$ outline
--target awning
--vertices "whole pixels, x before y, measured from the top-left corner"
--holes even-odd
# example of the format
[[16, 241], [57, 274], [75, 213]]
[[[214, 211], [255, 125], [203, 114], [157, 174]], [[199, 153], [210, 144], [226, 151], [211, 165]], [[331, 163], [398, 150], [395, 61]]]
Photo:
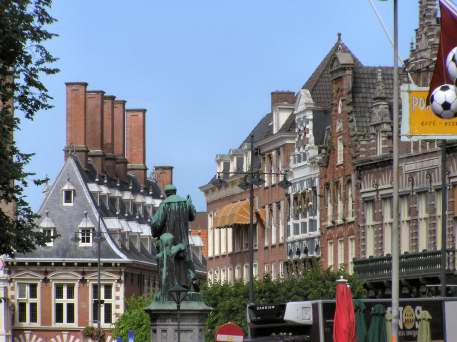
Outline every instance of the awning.
[[[228, 227], [236, 225], [248, 225], [250, 222], [250, 208], [248, 200], [244, 200], [229, 204], [216, 211], [213, 221], [213, 228], [219, 228]], [[265, 209], [258, 209], [260, 210], [255, 210], [254, 223], [257, 223], [258, 219], [262, 224], [265, 219]]]

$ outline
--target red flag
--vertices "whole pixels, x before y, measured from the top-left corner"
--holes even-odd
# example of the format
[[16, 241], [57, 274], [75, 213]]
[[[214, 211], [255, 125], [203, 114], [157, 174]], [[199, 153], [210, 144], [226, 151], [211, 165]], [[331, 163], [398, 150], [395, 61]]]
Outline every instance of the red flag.
[[440, 40], [438, 52], [434, 71], [430, 85], [429, 92], [427, 99], [428, 104], [432, 92], [441, 85], [446, 84], [453, 84], [454, 80], [449, 77], [446, 65], [446, 59], [450, 51], [455, 47], [457, 47], [457, 6], [453, 4], [450, 0], [439, 0], [441, 17], [440, 22], [441, 29], [440, 34]]
[[352, 292], [350, 288], [345, 281], [342, 281], [337, 283], [336, 290], [336, 305], [333, 326], [333, 342], [355, 342], [355, 322], [354, 309], [352, 299]]

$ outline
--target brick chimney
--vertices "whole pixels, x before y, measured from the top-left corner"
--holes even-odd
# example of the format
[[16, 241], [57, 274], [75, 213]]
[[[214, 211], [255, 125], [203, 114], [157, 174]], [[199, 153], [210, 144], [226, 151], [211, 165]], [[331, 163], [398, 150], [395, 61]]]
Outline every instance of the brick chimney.
[[163, 190], [165, 185], [172, 184], [173, 184], [173, 167], [171, 166], [155, 166], [154, 169], [154, 176], [157, 182], [157, 183], [163, 192]]
[[121, 179], [126, 177], [127, 171], [127, 161], [125, 153], [125, 138], [126, 134], [125, 129], [125, 124], [126, 120], [125, 113], [125, 108], [126, 100], [114, 100], [114, 125], [113, 145], [114, 149], [116, 174]]
[[86, 142], [86, 124], [87, 120], [86, 111], [86, 95], [87, 83], [83, 82], [69, 82], [65, 84], [66, 86], [66, 145], [64, 149], [65, 153], [65, 159], [67, 159], [70, 154], [75, 153], [83, 167], [85, 167], [87, 160], [88, 148]]
[[126, 128], [126, 156], [128, 161], [127, 170], [132, 173], [135, 174], [141, 186], [144, 186], [146, 179], [146, 175], [147, 169], [145, 163], [145, 158], [146, 154], [145, 147], [145, 125], [146, 109], [126, 109], [126, 119], [127, 123]]
[[116, 173], [116, 161], [114, 153], [114, 143], [113, 139], [114, 135], [114, 106], [115, 96], [104, 96], [104, 107], [103, 111], [104, 115], [103, 122], [103, 150], [105, 154], [105, 158], [104, 165], [106, 171], [111, 177], [115, 177]]
[[104, 125], [103, 121], [104, 117], [104, 91], [88, 91], [86, 94], [86, 100], [87, 122], [86, 128], [87, 146], [89, 149], [88, 158], [95, 166], [98, 174], [104, 174], [104, 156], [103, 147], [104, 139], [103, 132]]
[[292, 105], [295, 104], [295, 93], [291, 91], [275, 91], [271, 92], [271, 108], [275, 107], [277, 105], [282, 103], [284, 104], [288, 104]]

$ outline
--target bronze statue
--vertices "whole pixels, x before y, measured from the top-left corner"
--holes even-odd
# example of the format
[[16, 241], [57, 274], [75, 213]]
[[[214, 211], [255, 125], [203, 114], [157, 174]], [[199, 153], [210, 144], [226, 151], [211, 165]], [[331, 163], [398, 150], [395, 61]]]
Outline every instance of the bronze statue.
[[191, 251], [188, 234], [189, 230], [189, 222], [194, 220], [196, 212], [189, 195], [185, 198], [178, 196], [174, 185], [167, 185], [164, 189], [166, 198], [160, 205], [158, 210], [154, 215], [151, 222], [151, 228], [153, 237], [159, 238], [156, 244], [158, 251], [157, 257], [159, 261], [160, 275], [160, 290], [155, 299], [162, 302], [169, 300], [169, 296], [168, 291], [177, 284], [191, 291], [198, 292], [199, 289], [193, 265]]

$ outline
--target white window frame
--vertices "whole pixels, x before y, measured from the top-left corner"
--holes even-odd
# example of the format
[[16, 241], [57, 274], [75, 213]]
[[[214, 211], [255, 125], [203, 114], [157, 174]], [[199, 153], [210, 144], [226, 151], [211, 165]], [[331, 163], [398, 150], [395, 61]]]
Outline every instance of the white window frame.
[[340, 134], [337, 138], [337, 165], [340, 165], [344, 163], [344, 151], [343, 136], [341, 135]]
[[[101, 284], [101, 298], [104, 302], [100, 307], [101, 314], [100, 316], [101, 322], [101, 326], [105, 328], [110, 327], [114, 324], [115, 320], [115, 305], [114, 301], [115, 295], [115, 283], [104, 281]], [[94, 293], [94, 286], [99, 285], [95, 282], [90, 282], [90, 320], [91, 324], [96, 325], [97, 323], [97, 317], [94, 317], [94, 311], [93, 307], [95, 298]], [[105, 312], [104, 305], [109, 303], [111, 306], [111, 323], [105, 323]], [[105, 290], [105, 285], [111, 285], [111, 299], [106, 299]]]
[[418, 214], [418, 231], [417, 248], [418, 252], [422, 252], [424, 250], [428, 250], [427, 241], [428, 243], [428, 220], [427, 195], [426, 191], [421, 193], [417, 194]]
[[345, 254], [344, 256], [345, 251], [344, 238], [340, 238], [342, 239], [338, 239], [338, 267], [340, 268], [345, 266]]
[[333, 240], [328, 240], [327, 243], [327, 266], [329, 269], [333, 269], [334, 263], [334, 244]]
[[236, 265], [235, 270], [235, 281], [239, 281], [242, 280], [242, 266], [240, 265]]
[[[16, 325], [19, 326], [39, 326], [41, 322], [40, 292], [40, 281], [17, 281], [15, 284], [16, 293], [15, 314], [14, 316]], [[19, 303], [26, 303], [26, 322], [19, 322]], [[37, 308], [37, 322], [30, 322], [30, 304], [36, 304]], [[36, 285], [37, 289], [37, 298], [30, 298], [30, 285]], [[20, 294], [19, 287], [22, 285], [26, 285], [26, 290], [25, 297], [19, 297], [19, 292]]]
[[354, 266], [355, 250], [356, 247], [355, 238], [354, 236], [350, 236], [348, 240], [348, 247], [349, 265], [348, 272], [349, 274], [353, 274], [354, 270]]
[[333, 224], [333, 202], [332, 189], [331, 185], [328, 185], [327, 189], [326, 187], [327, 199], [327, 225], [329, 226]]
[[374, 223], [374, 202], [375, 201], [372, 200], [365, 202], [365, 218], [366, 240], [365, 242], [366, 246], [366, 257], [374, 256], [375, 254], [375, 243], [374, 238], [375, 240]]
[[382, 201], [383, 225], [384, 247], [384, 255], [391, 254], [391, 236], [393, 220], [392, 213], [392, 198], [388, 197], [390, 198], [384, 198]]
[[348, 182], [347, 185], [348, 189], [347, 194], [348, 194], [347, 205], [347, 216], [348, 220], [352, 220], [354, 218], [353, 201], [353, 195], [352, 186], [352, 182]]
[[[56, 229], [54, 228], [41, 228], [41, 232], [46, 235], [50, 235], [48, 236], [52, 239], [48, 242], [46, 242], [46, 246], [48, 247], [52, 247], [54, 242], [54, 239], [56, 235]], [[50, 232], [50, 234], [47, 233]]]
[[[52, 321], [54, 325], [59, 326], [69, 326], [73, 327], [78, 325], [78, 287], [76, 282], [57, 281], [52, 283]], [[56, 304], [61, 303], [63, 304], [63, 322], [61, 323], [56, 322]], [[74, 306], [74, 323], [67, 323], [67, 304], [71, 304], [71, 302]], [[63, 285], [63, 294], [64, 298], [60, 299], [56, 298], [56, 285]], [[73, 299], [67, 299], [67, 286], [73, 286]]]
[[340, 182], [337, 187], [337, 212], [338, 222], [341, 223], [343, 219], [344, 215], [343, 196], [343, 194], [342, 183]]
[[441, 236], [442, 232], [442, 195], [441, 190], [439, 190], [435, 192], [435, 207], [436, 213], [435, 218], [436, 224], [435, 222], [436, 228], [435, 236], [436, 244], [436, 250], [441, 250], [442, 246]]
[[[83, 227], [85, 228], [79, 228], [79, 246], [82, 247], [91, 247], [93, 244], [94, 228], [89, 228]], [[83, 231], [90, 231], [89, 238], [90, 238], [90, 242], [83, 242]]]
[[400, 197], [399, 205], [400, 203], [400, 219], [401, 237], [400, 235], [401, 243], [401, 253], [409, 252], [411, 247], [410, 246], [410, 229], [409, 218], [410, 220], [409, 213], [409, 200], [407, 196]]
[[[66, 189], [62, 190], [62, 205], [65, 206], [73, 206], [74, 204], [75, 191], [71, 189]], [[66, 202], [66, 193], [69, 193], [67, 192], [71, 193], [71, 200], [70, 202]]]

